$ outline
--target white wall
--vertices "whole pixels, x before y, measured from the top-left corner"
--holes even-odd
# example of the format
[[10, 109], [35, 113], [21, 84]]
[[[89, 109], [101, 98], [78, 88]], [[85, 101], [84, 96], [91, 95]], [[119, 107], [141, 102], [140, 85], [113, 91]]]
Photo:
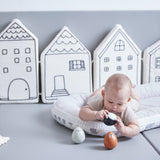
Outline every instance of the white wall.
[[160, 10], [160, 1], [158, 0], [0, 0], [0, 12], [20, 11], [99, 11], [122, 10]]

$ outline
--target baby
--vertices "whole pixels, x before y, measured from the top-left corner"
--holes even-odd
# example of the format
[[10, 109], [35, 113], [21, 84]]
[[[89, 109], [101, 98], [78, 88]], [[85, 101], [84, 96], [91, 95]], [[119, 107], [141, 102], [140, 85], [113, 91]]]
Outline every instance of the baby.
[[114, 125], [119, 132], [122, 136], [131, 137], [132, 137], [138, 134], [140, 129], [135, 113], [135, 111], [139, 111], [139, 99], [130, 80], [126, 75], [120, 74], [113, 74], [107, 81], [104, 86], [94, 92], [89, 98], [87, 102], [87, 105], [82, 107], [79, 114], [80, 119], [86, 121], [98, 120], [103, 121], [105, 117], [106, 118], [108, 113], [111, 112], [117, 115], [117, 123]]

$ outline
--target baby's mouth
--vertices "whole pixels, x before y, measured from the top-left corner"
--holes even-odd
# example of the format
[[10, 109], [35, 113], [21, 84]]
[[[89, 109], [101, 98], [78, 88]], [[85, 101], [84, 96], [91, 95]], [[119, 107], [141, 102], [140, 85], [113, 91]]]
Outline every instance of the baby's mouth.
[[116, 113], [116, 110], [112, 110], [109, 112], [113, 113]]

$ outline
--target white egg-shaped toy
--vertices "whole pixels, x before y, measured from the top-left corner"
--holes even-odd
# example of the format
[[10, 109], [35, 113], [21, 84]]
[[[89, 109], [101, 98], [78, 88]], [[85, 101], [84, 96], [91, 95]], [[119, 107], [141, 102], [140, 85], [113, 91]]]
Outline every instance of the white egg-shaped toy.
[[84, 129], [79, 128], [81, 127], [77, 127], [73, 130], [72, 135], [72, 141], [75, 143], [79, 144], [85, 141], [85, 134], [83, 130]]

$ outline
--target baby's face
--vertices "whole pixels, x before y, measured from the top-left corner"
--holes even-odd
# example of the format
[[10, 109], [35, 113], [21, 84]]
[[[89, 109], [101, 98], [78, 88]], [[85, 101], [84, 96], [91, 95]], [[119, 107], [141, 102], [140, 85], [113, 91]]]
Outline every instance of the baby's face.
[[128, 103], [129, 98], [128, 91], [127, 93], [126, 89], [122, 89], [118, 91], [117, 91], [114, 89], [109, 89], [111, 90], [107, 90], [105, 93], [104, 98], [104, 108], [108, 110], [108, 111], [117, 114], [115, 113], [120, 113], [125, 110], [126, 106], [127, 108], [126, 104]]

